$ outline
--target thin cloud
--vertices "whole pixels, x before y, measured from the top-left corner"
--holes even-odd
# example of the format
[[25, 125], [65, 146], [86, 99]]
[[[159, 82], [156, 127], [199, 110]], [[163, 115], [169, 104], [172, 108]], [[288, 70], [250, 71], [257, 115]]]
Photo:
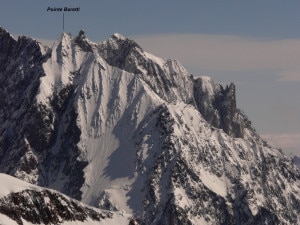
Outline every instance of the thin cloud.
[[278, 77], [277, 81], [290, 82], [300, 82], [300, 70], [286, 70], [288, 71], [282, 71], [279, 75], [279, 79]]
[[261, 135], [270, 145], [279, 148], [281, 148], [285, 153], [293, 155], [297, 155], [300, 156], [300, 133], [279, 134], [274, 134], [270, 133], [269, 134], [265, 134]]
[[54, 40], [40, 39], [39, 38], [35, 40], [37, 40], [37, 41], [41, 43], [41, 44], [45, 46], [52, 47], [55, 41]]
[[[249, 38], [237, 36], [223, 35], [185, 34], [169, 34], [167, 35], [158, 35], [136, 36], [130, 37], [139, 43], [145, 50], [162, 57], [169, 58], [176, 58], [186, 66], [198, 71], [205, 71], [240, 72], [253, 70], [257, 71], [261, 70], [264, 71], [268, 70], [273, 72], [278, 82], [300, 82], [300, 66], [299, 62], [300, 54], [300, 39], [271, 40], [254, 38]], [[37, 39], [44, 45], [51, 47], [54, 42], [53, 40]]]
[[[299, 62], [300, 54], [300, 39], [270, 40], [266, 39], [248, 38], [236, 36], [191, 34], [172, 34], [168, 35], [160, 35], [138, 36], [132, 37], [145, 49], [157, 55], [169, 58], [176, 58], [188, 67], [197, 68], [201, 71], [237, 71], [262, 70], [279, 71], [273, 76], [279, 76], [278, 81], [299, 81], [298, 76], [292, 75], [288, 75], [288, 71], [300, 71], [300, 66]], [[284, 75], [282, 71], [286, 71]]]

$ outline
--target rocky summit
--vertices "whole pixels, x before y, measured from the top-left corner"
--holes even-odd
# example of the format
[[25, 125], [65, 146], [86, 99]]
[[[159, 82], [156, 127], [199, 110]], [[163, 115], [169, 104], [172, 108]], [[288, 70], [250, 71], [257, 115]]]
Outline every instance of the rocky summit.
[[[14, 202], [18, 211], [26, 213], [25, 203], [20, 205], [16, 199], [50, 199], [52, 210], [35, 215], [38, 222], [47, 224], [49, 218], [56, 221], [63, 217], [55, 209], [60, 206], [59, 201], [64, 201], [66, 205], [73, 205], [64, 198], [73, 198], [85, 204], [105, 210], [104, 216], [93, 207], [94, 212], [73, 206], [70, 214], [73, 221], [91, 221], [101, 214], [106, 218], [112, 213], [123, 212], [125, 218], [122, 223], [118, 216], [112, 218], [108, 224], [148, 224], [154, 225], [199, 224], [224, 224], [249, 225], [300, 224], [300, 173], [290, 158], [271, 146], [260, 137], [243, 111], [236, 106], [235, 83], [224, 86], [205, 76], [192, 76], [177, 60], [160, 58], [143, 50], [138, 43], [119, 34], [112, 35], [108, 40], [98, 43], [91, 42], [81, 30], [76, 38], [64, 32], [53, 45], [48, 47], [29, 37], [20, 37], [16, 39], [4, 29], [0, 27], [0, 172], [41, 187], [48, 188], [38, 191], [20, 191], [0, 189], [7, 194], [0, 193], [0, 214], [10, 218], [20, 224], [27, 221], [27, 217], [18, 217], [5, 211], [5, 202]], [[37, 206], [43, 201], [37, 200], [33, 202]], [[70, 197], [62, 198], [60, 192]]]

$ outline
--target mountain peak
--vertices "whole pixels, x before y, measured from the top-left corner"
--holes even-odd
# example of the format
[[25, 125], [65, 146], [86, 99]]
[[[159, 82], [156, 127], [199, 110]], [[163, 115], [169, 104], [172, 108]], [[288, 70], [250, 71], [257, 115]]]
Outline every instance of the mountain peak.
[[[0, 28], [0, 50], [1, 48], [0, 55], [0, 61], [2, 57], [4, 59], [2, 60], [8, 61], [8, 56], [12, 51], [13, 47], [17, 42], [13, 36], [11, 34], [1, 27]], [[3, 67], [5, 63], [3, 62], [2, 66], [1, 64], [0, 66], [0, 70], [1, 72], [1, 67]]]
[[61, 34], [58, 40], [61, 41], [65, 39], [72, 39], [72, 35], [73, 34], [64, 32], [62, 33]]
[[80, 30], [78, 36], [79, 37], [85, 38], [86, 36], [85, 35], [85, 31], [84, 30]]
[[123, 40], [126, 40], [127, 38], [121, 34], [117, 33], [116, 33], [112, 35], [112, 38]]
[[10, 34], [8, 35], [12, 36], [7, 30], [2, 27], [0, 27], [0, 36], [4, 35], [5, 34]]
[[85, 32], [84, 30], [80, 30], [78, 35], [74, 40], [74, 41], [77, 45], [81, 47], [81, 49], [85, 51], [86, 52], [92, 52], [92, 47], [93, 43], [86, 37]]

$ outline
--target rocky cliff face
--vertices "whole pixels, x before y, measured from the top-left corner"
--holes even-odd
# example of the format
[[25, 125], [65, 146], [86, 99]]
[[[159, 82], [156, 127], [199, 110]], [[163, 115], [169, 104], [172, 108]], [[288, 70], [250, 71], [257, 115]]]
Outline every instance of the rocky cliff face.
[[[1, 60], [0, 77], [1, 87], [0, 92], [1, 96], [0, 105], [0, 119], [1, 123], [0, 134], [1, 158], [0, 166], [2, 172], [13, 174], [17, 176], [25, 178], [25, 174], [32, 174], [30, 182], [34, 182], [37, 172], [38, 162], [35, 155], [28, 146], [28, 138], [34, 139], [35, 143], [36, 151], [39, 151], [42, 145], [47, 146], [44, 142], [45, 136], [37, 133], [35, 128], [41, 125], [43, 118], [39, 118], [39, 114], [37, 108], [33, 107], [34, 99], [37, 94], [40, 83], [39, 78], [45, 73], [41, 66], [48, 56], [42, 54], [39, 44], [35, 41], [26, 37], [21, 37], [16, 41], [9, 33], [0, 28], [0, 43], [1, 49], [0, 56]], [[17, 172], [17, 168], [23, 168]]]
[[39, 185], [53, 188], [85, 203], [111, 210], [123, 210], [136, 216], [147, 224], [295, 224], [299, 222], [300, 190], [299, 182], [300, 174], [290, 159], [261, 139], [243, 112], [237, 108], [236, 104], [234, 83], [224, 87], [207, 77], [192, 77], [177, 60], [162, 59], [144, 51], [137, 43], [118, 34], [99, 44], [90, 42], [82, 30], [76, 38], [64, 33], [52, 48], [46, 48], [32, 39], [23, 37], [16, 40], [1, 28], [0, 39], [0, 54], [1, 64], [0, 79], [5, 85], [0, 89], [3, 98], [0, 102], [0, 153], [0, 171]]
[[255, 132], [251, 126], [251, 122], [249, 121], [247, 117], [241, 110], [236, 107], [235, 84], [232, 83], [228, 86], [224, 87], [216, 83], [208, 77], [203, 77], [195, 80], [194, 85], [194, 95], [196, 106], [199, 111], [207, 121], [213, 126], [217, 128], [223, 129], [227, 134], [236, 138], [244, 138], [244, 132], [246, 129], [251, 130]]

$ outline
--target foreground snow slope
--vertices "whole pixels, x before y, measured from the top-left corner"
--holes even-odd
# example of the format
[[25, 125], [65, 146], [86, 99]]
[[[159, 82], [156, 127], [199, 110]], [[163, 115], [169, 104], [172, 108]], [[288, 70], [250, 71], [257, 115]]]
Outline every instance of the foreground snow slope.
[[63, 33], [50, 49], [33, 40], [25, 37], [15, 40], [4, 30], [0, 31], [0, 80], [4, 85], [0, 92], [3, 97], [0, 101], [0, 147], [0, 167], [1, 171], [32, 183], [58, 190], [85, 203], [105, 209], [114, 210], [123, 210], [138, 217], [147, 224], [296, 224], [300, 222], [300, 174], [294, 164], [282, 152], [269, 146], [257, 133], [244, 113], [236, 107], [235, 85], [232, 83], [224, 87], [208, 77], [192, 77], [177, 60], [162, 59], [144, 51], [137, 43], [118, 34], [99, 44], [89, 41], [82, 31], [75, 38]]
[[0, 190], [0, 224], [6, 225], [17, 224], [63, 224], [68, 225], [91, 224], [103, 224], [110, 225], [129, 224], [131, 217], [127, 214], [119, 212], [113, 212], [104, 211], [86, 206], [81, 203], [61, 194], [56, 191], [39, 187], [25, 182], [4, 174], [0, 174], [1, 185]]

